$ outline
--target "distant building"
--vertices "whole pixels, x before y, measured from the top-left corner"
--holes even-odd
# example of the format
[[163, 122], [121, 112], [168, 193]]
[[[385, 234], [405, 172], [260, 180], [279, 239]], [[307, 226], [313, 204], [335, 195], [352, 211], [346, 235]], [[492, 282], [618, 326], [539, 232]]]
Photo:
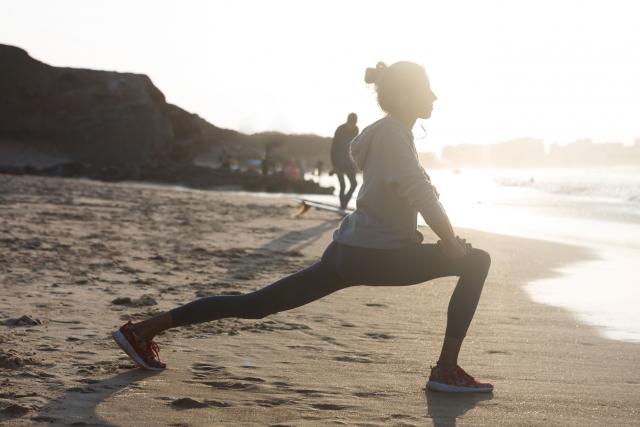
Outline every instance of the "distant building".
[[632, 147], [626, 147], [621, 143], [595, 143], [590, 139], [581, 139], [562, 147], [557, 144], [552, 144], [550, 148], [548, 165], [557, 167], [610, 166], [640, 164], [640, 153]]
[[630, 165], [640, 165], [640, 138], [635, 140], [632, 148], [616, 142], [606, 143], [595, 143], [590, 139], [581, 139], [563, 146], [556, 143], [552, 144], [547, 155], [542, 140], [531, 138], [520, 138], [515, 140], [490, 145], [465, 144], [445, 147], [442, 152], [442, 159], [448, 166], [457, 167], [487, 167], [510, 168], [547, 167], [600, 167]]
[[543, 166], [545, 161], [545, 154], [543, 141], [540, 139], [528, 138], [520, 138], [514, 140], [496, 144], [487, 145], [463, 144], [456, 146], [449, 146], [444, 148], [442, 154], [442, 159], [450, 165], [457, 167], [532, 167]]
[[430, 152], [418, 152], [419, 162], [424, 168], [429, 169], [435, 169], [440, 167], [443, 165], [439, 161], [436, 153]]

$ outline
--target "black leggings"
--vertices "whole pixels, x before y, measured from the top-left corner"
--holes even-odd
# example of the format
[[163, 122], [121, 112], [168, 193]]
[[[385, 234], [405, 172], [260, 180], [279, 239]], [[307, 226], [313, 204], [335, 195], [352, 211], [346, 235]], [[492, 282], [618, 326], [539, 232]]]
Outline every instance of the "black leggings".
[[404, 286], [416, 284], [442, 277], [460, 276], [449, 303], [447, 321], [446, 335], [455, 338], [464, 338], [476, 309], [490, 265], [490, 257], [488, 253], [475, 248], [463, 258], [452, 260], [445, 257], [436, 244], [410, 244], [399, 249], [385, 250], [359, 248], [342, 245], [334, 241], [328, 247], [319, 262], [252, 293], [235, 296], [214, 296], [199, 299], [171, 310], [172, 322], [175, 327], [206, 322], [229, 317], [256, 319], [305, 305], [344, 288], [360, 285], [377, 286]]

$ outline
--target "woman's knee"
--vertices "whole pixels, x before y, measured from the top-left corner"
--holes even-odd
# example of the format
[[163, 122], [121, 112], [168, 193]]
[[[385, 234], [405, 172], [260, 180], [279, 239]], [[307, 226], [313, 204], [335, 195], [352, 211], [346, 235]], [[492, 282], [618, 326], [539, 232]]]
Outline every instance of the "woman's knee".
[[491, 258], [489, 253], [481, 249], [473, 248], [470, 254], [473, 264], [474, 268], [483, 269], [481, 270], [488, 271], [491, 264]]

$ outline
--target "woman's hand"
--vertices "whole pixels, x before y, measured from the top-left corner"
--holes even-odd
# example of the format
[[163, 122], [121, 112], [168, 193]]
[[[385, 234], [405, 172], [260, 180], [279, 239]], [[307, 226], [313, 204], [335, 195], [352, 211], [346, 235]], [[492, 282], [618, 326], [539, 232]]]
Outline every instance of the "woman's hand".
[[[463, 257], [470, 252], [472, 248], [471, 244], [466, 242], [466, 240], [456, 236], [454, 231], [447, 216], [443, 220], [435, 224], [429, 224], [430, 227], [441, 240], [436, 241], [439, 247], [440, 247], [446, 257], [450, 259], [458, 259]], [[425, 218], [426, 218], [426, 215], [421, 215]]]
[[455, 236], [455, 240], [448, 240], [448, 243], [446, 243], [442, 240], [438, 240], [437, 243], [440, 248], [445, 256], [450, 259], [458, 259], [463, 257], [469, 253], [472, 249], [472, 245], [466, 242], [466, 239], [462, 239], [458, 236]]

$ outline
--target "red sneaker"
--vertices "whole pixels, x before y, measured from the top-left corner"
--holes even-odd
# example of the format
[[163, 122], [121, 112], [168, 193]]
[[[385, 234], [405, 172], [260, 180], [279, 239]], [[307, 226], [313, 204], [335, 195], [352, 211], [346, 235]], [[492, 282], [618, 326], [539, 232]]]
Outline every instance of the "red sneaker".
[[432, 371], [428, 381], [425, 386], [432, 391], [451, 392], [492, 392], [494, 387], [489, 383], [482, 383], [464, 371], [460, 366], [456, 366], [455, 370], [449, 373], [445, 373], [437, 366], [432, 367]]
[[140, 338], [135, 331], [131, 320], [130, 320], [118, 330], [113, 331], [112, 335], [118, 346], [138, 364], [142, 367], [149, 370], [162, 370], [166, 368], [166, 363], [162, 362], [159, 357], [159, 347], [154, 341]]

